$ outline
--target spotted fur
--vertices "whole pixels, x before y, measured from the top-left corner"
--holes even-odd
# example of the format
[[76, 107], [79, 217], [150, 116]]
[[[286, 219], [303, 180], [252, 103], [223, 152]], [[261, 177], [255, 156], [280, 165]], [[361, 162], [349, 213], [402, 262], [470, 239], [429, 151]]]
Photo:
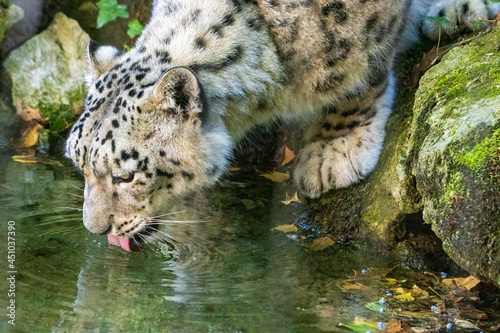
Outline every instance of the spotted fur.
[[[66, 153], [85, 176], [84, 223], [90, 231], [130, 237], [148, 227], [148, 217], [162, 211], [170, 198], [213, 185], [226, 170], [233, 146], [253, 125], [272, 121], [278, 117], [298, 118], [311, 123], [294, 175], [297, 186], [308, 196], [317, 197], [330, 189], [347, 186], [364, 178], [375, 167], [384, 139], [384, 128], [391, 109], [395, 83], [391, 70], [395, 53], [414, 38], [423, 12], [433, 16], [446, 16], [450, 21], [450, 35], [493, 10], [478, 0], [440, 0], [427, 3], [423, 0], [193, 0], [159, 0], [154, 3], [152, 18], [131, 52], [123, 53], [112, 47], [89, 43], [88, 50], [90, 66], [85, 112], [75, 124], [67, 142]], [[436, 37], [437, 27], [428, 22], [422, 26], [429, 36]]]

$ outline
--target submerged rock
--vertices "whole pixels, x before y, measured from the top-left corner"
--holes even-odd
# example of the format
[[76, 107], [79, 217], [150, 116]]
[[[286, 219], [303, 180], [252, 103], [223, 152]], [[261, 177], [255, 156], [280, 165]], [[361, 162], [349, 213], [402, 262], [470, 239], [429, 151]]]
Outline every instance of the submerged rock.
[[53, 21], [46, 30], [30, 39], [23, 45], [10, 53], [4, 64], [7, 73], [12, 81], [12, 99], [16, 105], [22, 105], [18, 110], [18, 114], [22, 108], [39, 110], [42, 118], [47, 119], [50, 131], [59, 132], [71, 124], [75, 115], [81, 107], [84, 96], [84, 78], [87, 72], [87, 63], [85, 55], [85, 50], [90, 38], [80, 27], [76, 21], [67, 18], [64, 14], [60, 13], [55, 16]]
[[424, 75], [414, 97], [401, 93], [387, 127], [387, 137], [378, 166], [372, 174], [363, 182], [345, 189], [334, 191], [311, 203], [312, 215], [325, 229], [336, 235], [347, 235], [360, 242], [368, 242], [385, 250], [393, 248], [393, 252], [401, 251], [395, 245], [405, 238], [406, 229], [405, 216], [423, 211], [423, 221], [410, 223], [428, 223], [441, 240], [445, 251], [459, 265], [484, 281], [500, 284], [500, 80], [500, 54], [498, 47], [500, 28], [495, 28], [492, 32], [485, 34], [465, 45], [455, 47]]

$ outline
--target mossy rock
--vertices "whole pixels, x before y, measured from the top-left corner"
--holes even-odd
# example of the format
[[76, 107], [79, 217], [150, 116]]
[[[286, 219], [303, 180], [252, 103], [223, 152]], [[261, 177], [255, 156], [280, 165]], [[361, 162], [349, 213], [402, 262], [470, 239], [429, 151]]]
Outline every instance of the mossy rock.
[[417, 188], [422, 197], [424, 219], [442, 240], [444, 249], [459, 265], [480, 278], [500, 285], [500, 88], [500, 55], [498, 48], [500, 29], [496, 29], [464, 46], [456, 47], [443, 57], [440, 63], [429, 70], [422, 79], [415, 100], [410, 150], [412, 173], [415, 177]]
[[484, 281], [500, 284], [500, 60], [498, 45], [500, 38], [500, 28], [496, 28], [464, 45], [455, 47], [424, 75], [415, 95], [405, 92], [400, 81], [397, 86], [398, 97], [392, 114], [387, 125], [387, 135], [379, 162], [373, 173], [361, 183], [325, 194], [318, 200], [309, 201], [311, 219], [317, 221], [332, 238], [347, 238], [365, 244], [370, 244], [383, 251], [387, 251], [409, 263], [415, 262], [412, 251], [403, 251], [408, 215], [423, 211], [423, 219], [442, 241], [444, 250], [459, 265]]
[[75, 112], [82, 105], [85, 93], [84, 80], [88, 68], [85, 51], [90, 38], [80, 27], [76, 21], [67, 18], [64, 14], [60, 13], [55, 16], [53, 21], [46, 30], [30, 39], [23, 45], [10, 53], [4, 63], [5, 68], [12, 81], [12, 97], [14, 101], [20, 100], [23, 104], [40, 111], [42, 118], [47, 119], [52, 133], [58, 133], [63, 130], [73, 122]]
[[24, 14], [22, 9], [18, 6], [11, 4], [12, 0], [0, 0], [0, 44], [1, 44], [5, 36], [6, 31], [16, 22], [22, 19]]

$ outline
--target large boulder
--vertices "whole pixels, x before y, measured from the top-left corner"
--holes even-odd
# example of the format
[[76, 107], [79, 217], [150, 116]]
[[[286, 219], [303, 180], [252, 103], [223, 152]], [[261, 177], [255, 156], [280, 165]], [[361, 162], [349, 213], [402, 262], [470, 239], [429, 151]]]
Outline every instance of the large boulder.
[[414, 241], [420, 228], [428, 238], [429, 225], [441, 240], [445, 251], [459, 265], [483, 280], [500, 285], [500, 55], [497, 48], [500, 37], [500, 27], [450, 51], [441, 60], [425, 74], [415, 95], [402, 92], [403, 83], [399, 84], [399, 96], [387, 126], [387, 136], [379, 163], [373, 173], [364, 181], [348, 188], [330, 192], [319, 199], [310, 202], [310, 217], [321, 224], [324, 230], [334, 237], [345, 237], [364, 244], [370, 243], [382, 250], [390, 251], [410, 262], [420, 261], [414, 266], [425, 267], [417, 256], [423, 260], [433, 255], [426, 242]]
[[12, 98], [19, 114], [28, 111], [38, 110], [42, 118], [47, 121], [51, 132], [57, 133], [66, 128], [73, 122], [75, 113], [78, 113], [81, 108], [85, 92], [84, 79], [88, 68], [85, 51], [90, 38], [80, 27], [76, 21], [67, 18], [64, 14], [60, 13], [55, 16], [53, 21], [47, 29], [29, 40], [19, 48], [11, 52], [4, 63], [5, 70], [12, 82]]
[[476, 276], [500, 285], [500, 62], [498, 43], [500, 36], [500, 28], [464, 46], [455, 48], [446, 55], [437, 66], [430, 69], [423, 77], [415, 97], [414, 116], [412, 124], [409, 155], [411, 167], [411, 174], [415, 176], [417, 189], [422, 198], [424, 220], [428, 223], [443, 242], [443, 248], [455, 262]]

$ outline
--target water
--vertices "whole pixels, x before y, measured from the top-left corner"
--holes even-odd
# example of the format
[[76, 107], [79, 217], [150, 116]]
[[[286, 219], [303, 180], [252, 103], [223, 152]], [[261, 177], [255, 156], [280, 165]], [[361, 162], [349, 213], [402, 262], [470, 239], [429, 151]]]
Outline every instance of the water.
[[[484, 313], [487, 317], [473, 323], [488, 328], [500, 323], [498, 307], [492, 301], [500, 298], [493, 292], [490, 303], [464, 298], [464, 306], [454, 300], [443, 301], [446, 293], [433, 283], [435, 277], [398, 268], [387, 259], [344, 244], [336, 244], [323, 251], [312, 251], [298, 241], [272, 228], [282, 224], [291, 224], [305, 210], [303, 205], [283, 205], [286, 188], [283, 184], [271, 182], [250, 172], [235, 172], [214, 189], [179, 202], [173, 210], [181, 212], [164, 217], [179, 220], [202, 220], [198, 223], [174, 223], [163, 225], [161, 230], [173, 239], [148, 245], [142, 252], [128, 253], [116, 246], [107, 245], [106, 236], [91, 234], [84, 228], [81, 217], [83, 179], [67, 162], [58, 157], [45, 156], [36, 163], [14, 162], [11, 156], [0, 156], [0, 242], [1, 278], [0, 286], [1, 332], [337, 332], [377, 330], [376, 324], [392, 325], [399, 320], [407, 330], [409, 325], [443, 329], [450, 321], [457, 328], [457, 318], [472, 322], [464, 307]], [[8, 297], [7, 236], [8, 221], [15, 221], [15, 297]], [[414, 283], [426, 291], [432, 285], [441, 296], [433, 295], [410, 302], [397, 301], [386, 292], [397, 294], [397, 288], [411, 289]], [[386, 295], [385, 314], [366, 306]], [[15, 299], [15, 327], [8, 323], [8, 301]], [[441, 314], [433, 314], [429, 306], [446, 304], [446, 310]], [[410, 319], [420, 312], [424, 318]]]

